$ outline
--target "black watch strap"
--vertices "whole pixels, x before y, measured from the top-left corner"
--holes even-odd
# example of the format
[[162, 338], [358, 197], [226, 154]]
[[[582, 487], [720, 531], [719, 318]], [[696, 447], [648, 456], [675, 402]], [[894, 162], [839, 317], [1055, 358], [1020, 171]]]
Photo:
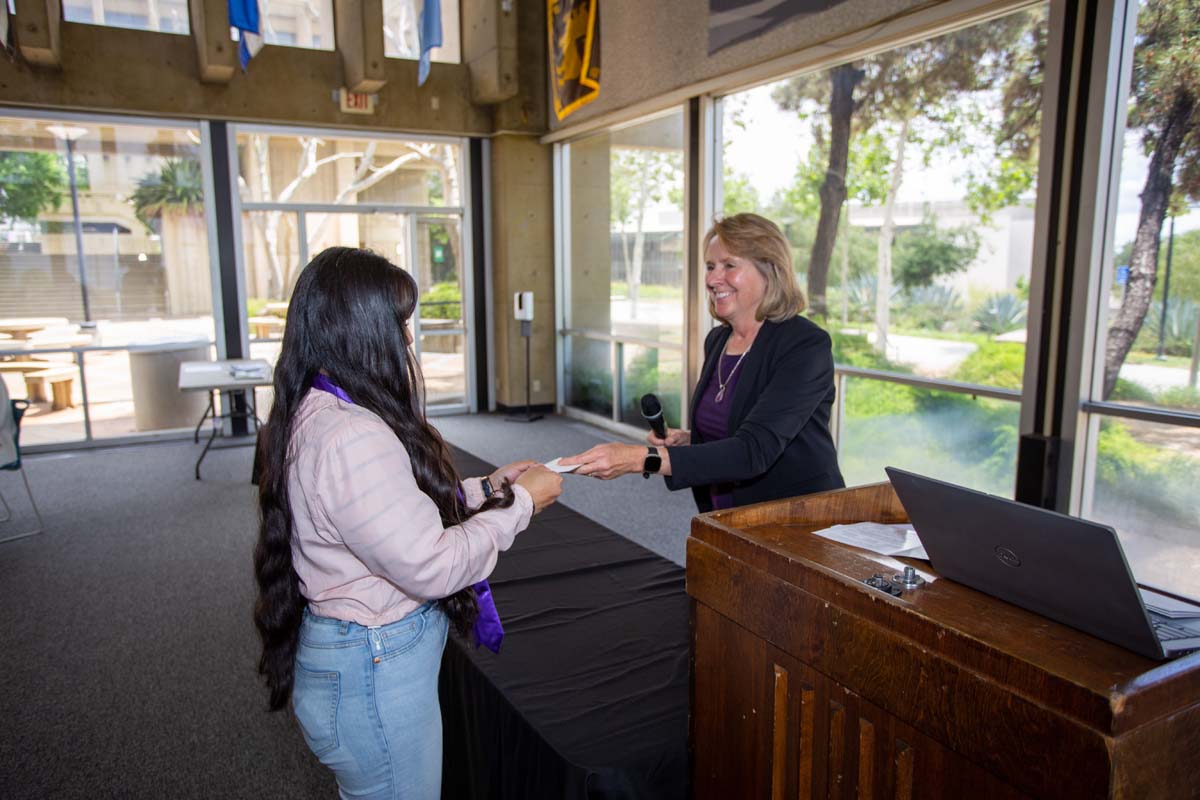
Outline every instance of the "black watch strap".
[[643, 477], [647, 479], [653, 474], [657, 474], [661, 468], [662, 462], [657, 448], [653, 446], [647, 446], [647, 454], [643, 463]]
[[485, 500], [491, 498], [494, 494], [494, 490], [489, 477], [483, 477], [481, 480], [481, 486]]

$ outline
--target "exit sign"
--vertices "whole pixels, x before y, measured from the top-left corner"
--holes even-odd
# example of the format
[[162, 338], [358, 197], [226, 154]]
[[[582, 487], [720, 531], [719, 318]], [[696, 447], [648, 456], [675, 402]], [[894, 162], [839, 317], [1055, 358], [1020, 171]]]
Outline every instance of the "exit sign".
[[376, 95], [349, 91], [342, 87], [338, 94], [340, 109], [343, 113], [364, 114], [375, 114]]

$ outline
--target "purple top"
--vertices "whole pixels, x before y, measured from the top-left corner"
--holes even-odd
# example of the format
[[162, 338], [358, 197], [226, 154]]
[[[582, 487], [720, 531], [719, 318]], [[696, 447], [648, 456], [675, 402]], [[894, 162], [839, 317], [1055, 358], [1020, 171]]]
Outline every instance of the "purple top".
[[[707, 442], [727, 438], [732, 434], [729, 428], [729, 417], [734, 389], [741, 372], [740, 368], [733, 370], [742, 354], [732, 355], [723, 354], [717, 367], [713, 372], [697, 403], [693, 423], [695, 429]], [[714, 484], [709, 487], [714, 509], [724, 509], [733, 507], [732, 484]], [[727, 376], [724, 395], [720, 403], [716, 401], [719, 385], [717, 374], [718, 370], [722, 376]]]

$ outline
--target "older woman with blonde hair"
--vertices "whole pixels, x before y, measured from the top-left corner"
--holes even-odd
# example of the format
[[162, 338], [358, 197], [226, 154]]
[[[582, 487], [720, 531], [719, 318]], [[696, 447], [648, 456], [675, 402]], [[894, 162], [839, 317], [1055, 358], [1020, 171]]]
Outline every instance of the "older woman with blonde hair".
[[608, 479], [631, 473], [663, 474], [670, 489], [691, 488], [701, 512], [844, 487], [829, 424], [835, 393], [831, 339], [824, 330], [800, 314], [806, 303], [794, 276], [790, 248], [778, 225], [756, 214], [744, 213], [719, 219], [705, 236], [705, 282], [711, 315], [720, 322], [705, 339], [705, 360], [691, 406], [692, 431], [668, 429], [665, 439], [649, 434], [649, 447], [608, 442], [561, 461], [565, 465], [579, 465], [575, 473]]

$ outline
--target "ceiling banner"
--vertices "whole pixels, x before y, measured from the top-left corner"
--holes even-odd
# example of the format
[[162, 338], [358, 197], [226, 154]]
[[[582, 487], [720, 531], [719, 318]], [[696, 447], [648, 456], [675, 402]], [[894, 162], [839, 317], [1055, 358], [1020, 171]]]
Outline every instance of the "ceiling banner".
[[555, 114], [560, 121], [598, 96], [600, 85], [600, 57], [598, 0], [547, 0], [550, 43], [551, 77]]

